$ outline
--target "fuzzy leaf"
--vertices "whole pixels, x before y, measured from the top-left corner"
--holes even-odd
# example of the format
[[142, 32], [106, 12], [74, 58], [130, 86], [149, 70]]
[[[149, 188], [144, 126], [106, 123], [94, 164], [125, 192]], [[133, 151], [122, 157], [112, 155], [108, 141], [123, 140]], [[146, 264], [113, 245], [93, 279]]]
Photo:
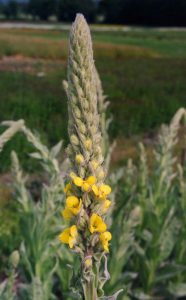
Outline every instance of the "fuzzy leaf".
[[62, 147], [63, 143], [61, 140], [60, 142], [55, 145], [51, 150], [51, 154], [52, 158], [55, 158], [59, 153]]
[[36, 152], [32, 153], [30, 153], [29, 156], [36, 159], [42, 159], [42, 155], [41, 157], [40, 153]]
[[160, 262], [163, 261], [168, 258], [171, 253], [176, 242], [175, 235], [177, 231], [177, 224], [176, 220], [172, 220], [172, 223], [166, 228], [165, 228], [161, 234], [159, 242], [160, 244], [160, 251], [159, 260]]
[[0, 296], [2, 296], [6, 287], [6, 283], [8, 282], [4, 281], [0, 284]]
[[169, 292], [173, 295], [177, 297], [182, 297], [186, 296], [186, 283], [180, 283], [174, 284], [176, 283], [171, 283], [169, 286]]
[[146, 294], [142, 291], [140, 290], [136, 290], [133, 294], [132, 292], [132, 297], [133, 295], [136, 299], [141, 300], [152, 300], [154, 299], [150, 296]]

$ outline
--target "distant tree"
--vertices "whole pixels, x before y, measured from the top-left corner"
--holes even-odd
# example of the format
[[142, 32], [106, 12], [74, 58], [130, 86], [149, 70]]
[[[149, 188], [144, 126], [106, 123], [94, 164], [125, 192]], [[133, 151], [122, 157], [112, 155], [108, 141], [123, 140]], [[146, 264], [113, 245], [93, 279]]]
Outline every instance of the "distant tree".
[[101, 0], [99, 6], [100, 10], [105, 16], [105, 21], [108, 23], [123, 23], [122, 17], [121, 10], [124, 6], [124, 2], [126, 2], [126, 0]]
[[56, 0], [30, 0], [28, 6], [28, 13], [30, 13], [35, 19], [35, 17], [39, 17], [42, 20], [47, 20], [49, 17], [50, 16], [54, 14], [56, 9]]
[[18, 15], [19, 7], [18, 3], [16, 2], [18, 1], [12, 0], [10, 1], [6, 4], [4, 4], [2, 8], [2, 12], [5, 16], [5, 17], [9, 19], [9, 18], [16, 19]]
[[57, 17], [59, 21], [62, 21], [71, 22], [74, 20], [76, 13], [83, 13], [88, 21], [91, 22], [93, 22], [95, 18], [96, 10], [96, 5], [95, 1], [91, 0], [57, 0]]
[[186, 0], [124, 0], [101, 0], [100, 3], [99, 8], [105, 16], [105, 21], [108, 23], [117, 23], [132, 24], [147, 25], [170, 26], [182, 26], [186, 25]]

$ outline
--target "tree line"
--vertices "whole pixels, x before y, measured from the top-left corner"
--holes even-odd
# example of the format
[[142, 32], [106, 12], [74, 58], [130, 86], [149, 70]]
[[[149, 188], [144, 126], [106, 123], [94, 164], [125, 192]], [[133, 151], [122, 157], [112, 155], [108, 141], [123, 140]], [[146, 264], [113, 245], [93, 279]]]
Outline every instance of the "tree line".
[[34, 19], [47, 21], [53, 15], [58, 21], [69, 22], [73, 21], [76, 13], [80, 12], [84, 14], [89, 22], [101, 21], [110, 24], [122, 24], [160, 26], [186, 26], [186, 0], [36, 0], [22, 1], [11, 0], [6, 3], [0, 5], [1, 14], [4, 14], [8, 18], [16, 19], [21, 15], [26, 17], [30, 16]]

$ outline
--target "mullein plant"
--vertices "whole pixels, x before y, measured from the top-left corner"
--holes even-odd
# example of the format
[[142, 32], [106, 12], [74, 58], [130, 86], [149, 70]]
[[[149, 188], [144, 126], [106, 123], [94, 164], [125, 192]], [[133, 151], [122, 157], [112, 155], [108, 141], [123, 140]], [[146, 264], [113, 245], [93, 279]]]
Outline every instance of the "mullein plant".
[[17, 120], [19, 121], [11, 122], [12, 123], [8, 126], [10, 127], [0, 135], [0, 152], [1, 152], [4, 146], [16, 133], [20, 131], [24, 124], [24, 121], [22, 120]]
[[15, 250], [15, 251], [12, 252], [9, 258], [9, 266], [7, 272], [6, 270], [7, 276], [7, 278], [1, 283], [0, 284], [0, 299], [3, 300], [18, 300], [17, 295], [17, 282], [16, 284], [17, 278], [17, 269], [19, 262], [19, 252]]
[[[104, 297], [103, 286], [110, 276], [107, 269], [107, 257], [106, 255], [109, 251], [109, 246], [112, 236], [107, 227], [106, 218], [109, 209], [111, 205], [109, 198], [111, 191], [111, 187], [105, 183], [105, 179], [104, 158], [102, 152], [102, 138], [100, 130], [100, 121], [97, 109], [97, 96], [95, 76], [95, 68], [93, 59], [92, 44], [89, 28], [83, 16], [78, 14], [75, 21], [72, 26], [70, 34], [69, 53], [67, 76], [68, 81], [63, 83], [68, 97], [68, 107], [69, 117], [68, 130], [70, 141], [67, 151], [70, 162], [69, 171], [66, 180], [65, 195], [66, 193], [66, 206], [62, 212], [62, 216], [68, 225], [59, 235], [59, 240], [63, 243], [67, 244], [72, 251], [78, 254], [81, 260], [79, 293], [83, 299], [89, 300], [106, 299], [116, 299], [118, 293], [111, 297]], [[104, 270], [100, 269], [103, 262]]]
[[[137, 275], [129, 292], [136, 299], [151, 299], [155, 297], [162, 297], [162, 299], [171, 299], [178, 294], [172, 284], [170, 289], [169, 283], [177, 281], [174, 279], [182, 276], [185, 270], [184, 265], [184, 260], [179, 260], [179, 265], [175, 263], [175, 254], [179, 248], [180, 254], [186, 245], [181, 232], [184, 232], [184, 224], [181, 220], [182, 210], [179, 211], [179, 201], [184, 198], [183, 170], [179, 164], [179, 172], [177, 172], [177, 159], [174, 153], [176, 145], [178, 141], [178, 134], [181, 121], [185, 115], [185, 109], [180, 109], [175, 115], [169, 126], [164, 124], [161, 129], [154, 152], [154, 164], [149, 168], [146, 151], [144, 146], [140, 143], [140, 157], [139, 170], [137, 174], [133, 173], [134, 186], [134, 193], [132, 197], [133, 202], [140, 206], [142, 218], [140, 223], [135, 231], [136, 241], [133, 247], [133, 255], [127, 267], [136, 271]], [[183, 189], [179, 192], [179, 184]], [[179, 242], [181, 237], [182, 244]], [[177, 180], [179, 183], [177, 187]], [[175, 293], [173, 296], [173, 289]], [[139, 290], [139, 284], [141, 287]]]

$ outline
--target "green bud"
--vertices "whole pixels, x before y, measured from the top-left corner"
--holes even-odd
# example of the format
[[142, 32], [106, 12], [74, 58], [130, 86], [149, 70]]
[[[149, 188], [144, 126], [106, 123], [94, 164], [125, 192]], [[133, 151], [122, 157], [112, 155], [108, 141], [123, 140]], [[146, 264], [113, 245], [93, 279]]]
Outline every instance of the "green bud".
[[78, 144], [79, 146], [79, 141], [76, 135], [72, 134], [70, 137], [70, 140], [72, 144], [77, 146]]
[[10, 256], [10, 261], [11, 265], [15, 268], [17, 268], [18, 264], [19, 264], [20, 256], [18, 251], [16, 249], [15, 252], [14, 250]]
[[79, 108], [77, 107], [74, 108], [74, 113], [76, 117], [76, 118], [80, 119], [81, 117], [81, 112]]

